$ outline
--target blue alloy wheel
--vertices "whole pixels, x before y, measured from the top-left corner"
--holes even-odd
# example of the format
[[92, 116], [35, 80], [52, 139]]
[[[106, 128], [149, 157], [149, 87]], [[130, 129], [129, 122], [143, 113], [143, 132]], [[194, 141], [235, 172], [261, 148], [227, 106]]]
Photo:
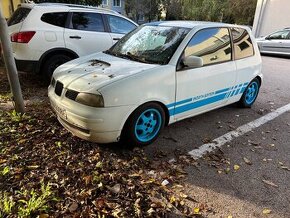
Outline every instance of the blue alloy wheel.
[[121, 135], [121, 141], [124, 145], [129, 146], [144, 146], [150, 144], [157, 139], [161, 131], [165, 125], [166, 119], [166, 115], [164, 110], [162, 106], [155, 102], [149, 102], [139, 106], [129, 117], [126, 122], [123, 128]]
[[152, 108], [146, 110], [142, 113], [141, 113], [136, 122], [135, 127], [135, 136], [140, 142], [144, 142], [145, 143], [150, 141], [155, 138], [158, 134], [161, 128], [162, 124], [162, 116], [160, 112], [156, 109]]
[[256, 99], [258, 95], [260, 87], [260, 82], [258, 78], [254, 78], [249, 84], [245, 90], [239, 102], [239, 106], [245, 108], [250, 108], [252, 106]]
[[251, 82], [249, 86], [247, 87], [245, 96], [245, 100], [248, 105], [251, 105], [255, 100], [258, 94], [259, 88], [259, 86], [257, 82], [256, 81], [252, 81], [254, 82]]

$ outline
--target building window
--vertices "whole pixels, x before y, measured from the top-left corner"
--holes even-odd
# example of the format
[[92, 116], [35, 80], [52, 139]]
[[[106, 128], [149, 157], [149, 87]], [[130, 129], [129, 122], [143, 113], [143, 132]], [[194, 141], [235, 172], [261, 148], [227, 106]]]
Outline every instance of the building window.
[[117, 7], [121, 7], [121, 0], [113, 0], [113, 6]]
[[102, 5], [108, 5], [108, 0], [102, 0]]

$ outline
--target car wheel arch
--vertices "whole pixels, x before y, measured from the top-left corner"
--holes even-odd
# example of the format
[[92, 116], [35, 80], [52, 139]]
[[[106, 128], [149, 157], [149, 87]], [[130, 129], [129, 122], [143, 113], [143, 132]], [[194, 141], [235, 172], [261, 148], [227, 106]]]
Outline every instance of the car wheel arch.
[[254, 77], [257, 79], [258, 79], [260, 87], [262, 84], [262, 78], [259, 76]]
[[54, 55], [59, 54], [63, 54], [68, 56], [74, 59], [79, 57], [79, 55], [73, 51], [69, 49], [63, 48], [55, 48], [47, 51], [43, 54], [39, 60], [39, 63], [37, 72], [40, 73], [44, 63], [50, 58]]
[[165, 114], [165, 126], [168, 126], [170, 117], [168, 108], [167, 108], [165, 104], [159, 101], [150, 101], [146, 102], [142, 104], [141, 104], [134, 108], [124, 120], [122, 124], [122, 130], [126, 124], [126, 123], [129, 119], [135, 112], [138, 109], [143, 106], [147, 104], [154, 103], [160, 105], [163, 110]]

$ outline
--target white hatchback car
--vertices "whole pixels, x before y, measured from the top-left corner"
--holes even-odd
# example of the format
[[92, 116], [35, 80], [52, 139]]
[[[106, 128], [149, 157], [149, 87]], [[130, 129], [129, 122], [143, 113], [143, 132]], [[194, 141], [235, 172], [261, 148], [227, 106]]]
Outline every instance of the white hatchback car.
[[101, 8], [83, 6], [79, 5], [59, 4], [53, 3], [43, 3], [41, 4], [21, 4], [8, 21], [9, 31], [11, 38], [14, 56], [16, 61], [17, 69], [23, 71], [40, 73], [50, 81], [51, 76], [54, 70], [60, 65], [70, 60], [93, 53], [103, 51], [109, 48], [122, 37], [127, 33], [135, 29], [138, 25], [129, 19], [114, 11]]
[[58, 67], [54, 73], [48, 92], [51, 104], [56, 113], [61, 124], [75, 135], [83, 139], [100, 143], [108, 143], [122, 140], [134, 145], [144, 145], [149, 144], [155, 140], [164, 126], [186, 118], [190, 117], [236, 102], [245, 107], [250, 107], [256, 100], [262, 80], [261, 67], [261, 59], [256, 42], [247, 27], [218, 23], [195, 22], [185, 21], [170, 21], [145, 24], [125, 36], [109, 50], [77, 59]]

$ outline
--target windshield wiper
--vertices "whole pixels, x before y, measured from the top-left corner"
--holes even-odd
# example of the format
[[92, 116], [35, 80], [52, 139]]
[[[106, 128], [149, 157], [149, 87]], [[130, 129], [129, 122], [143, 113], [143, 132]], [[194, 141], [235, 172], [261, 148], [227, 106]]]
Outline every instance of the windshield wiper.
[[105, 50], [107, 51], [104, 51], [104, 53], [112, 55], [118, 57], [127, 59], [140, 62], [145, 63], [156, 64], [155, 62], [147, 60], [148, 59], [142, 58], [132, 54], [131, 52], [127, 52], [127, 54], [120, 53], [116, 53], [109, 50]]

